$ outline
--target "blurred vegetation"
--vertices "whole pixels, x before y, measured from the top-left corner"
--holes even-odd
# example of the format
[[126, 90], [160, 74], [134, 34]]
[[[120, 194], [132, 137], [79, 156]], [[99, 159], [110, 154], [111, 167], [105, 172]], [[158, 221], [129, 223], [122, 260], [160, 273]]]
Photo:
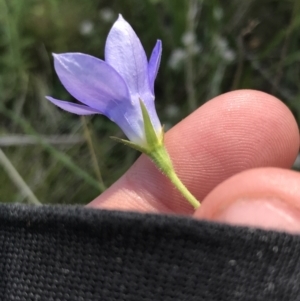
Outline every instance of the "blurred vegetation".
[[109, 136], [122, 136], [121, 131], [104, 117], [81, 118], [61, 111], [45, 100], [44, 95], [51, 95], [61, 99], [71, 100], [70, 95], [65, 91], [53, 71], [51, 52], [83, 52], [102, 58], [106, 36], [118, 13], [122, 13], [138, 34], [148, 55], [159, 37], [163, 42], [163, 54], [161, 66], [156, 83], [156, 101], [158, 113], [163, 123], [169, 128], [207, 100], [223, 92], [241, 88], [260, 89], [279, 97], [290, 107], [299, 122], [300, 116], [300, 82], [299, 77], [300, 43], [300, 0], [232, 0], [228, 1], [216, 0], [92, 0], [0, 0], [0, 160], [2, 165], [0, 169], [0, 200], [5, 202], [86, 203], [91, 200], [123, 174], [139, 154], [110, 140]]

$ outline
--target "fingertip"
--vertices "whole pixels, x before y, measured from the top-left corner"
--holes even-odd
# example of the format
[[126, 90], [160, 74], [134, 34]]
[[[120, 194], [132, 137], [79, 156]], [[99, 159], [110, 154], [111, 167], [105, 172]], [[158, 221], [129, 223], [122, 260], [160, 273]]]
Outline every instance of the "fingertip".
[[232, 177], [215, 188], [204, 200], [201, 207], [195, 212], [194, 217], [197, 218], [236, 225], [250, 226], [289, 232], [294, 233], [300, 233], [300, 174], [293, 171], [275, 168], [262, 168], [245, 171]]

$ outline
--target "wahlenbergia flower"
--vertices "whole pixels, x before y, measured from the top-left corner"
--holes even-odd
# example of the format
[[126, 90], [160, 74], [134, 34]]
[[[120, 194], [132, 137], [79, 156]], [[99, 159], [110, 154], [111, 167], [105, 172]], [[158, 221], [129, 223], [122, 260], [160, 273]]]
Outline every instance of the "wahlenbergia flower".
[[145, 138], [143, 117], [140, 105], [140, 100], [142, 100], [147, 110], [156, 133], [162, 135], [162, 128], [155, 109], [154, 98], [154, 82], [158, 71], [162, 49], [161, 43], [158, 39], [148, 63], [146, 54], [140, 41], [131, 27], [120, 14], [118, 20], [114, 24], [107, 38], [105, 49], [105, 61], [99, 59], [92, 56], [80, 53], [74, 53], [54, 54], [54, 63], [56, 72], [62, 83], [71, 95], [83, 104], [77, 104], [58, 100], [51, 97], [47, 97], [52, 103], [65, 110], [79, 115], [102, 114], [106, 116], [120, 127], [128, 138], [134, 143], [146, 147], [147, 145]]
[[60, 80], [69, 93], [81, 103], [78, 104], [60, 100], [48, 96], [46, 98], [57, 106], [69, 112], [80, 115], [102, 114], [106, 116], [121, 128], [130, 141], [114, 138], [124, 143], [147, 154], [170, 179], [186, 198], [191, 202], [194, 207], [198, 207], [199, 203], [188, 191], [175, 174], [171, 161], [163, 143], [163, 130], [155, 109], [154, 98], [154, 83], [159, 67], [162, 49], [162, 42], [158, 40], [148, 61], [141, 42], [128, 22], [126, 22], [120, 14], [118, 19], [111, 29], [107, 38], [105, 48], [105, 61], [92, 56], [80, 53], [72, 53], [54, 54], [54, 64], [56, 72]]

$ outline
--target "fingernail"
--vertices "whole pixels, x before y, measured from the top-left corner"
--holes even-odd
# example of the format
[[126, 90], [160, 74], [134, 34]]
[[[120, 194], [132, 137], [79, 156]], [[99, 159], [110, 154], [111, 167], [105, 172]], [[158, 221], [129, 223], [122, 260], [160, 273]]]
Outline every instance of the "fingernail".
[[231, 203], [229, 206], [224, 208], [214, 216], [214, 220], [237, 225], [250, 226], [289, 232], [298, 233], [300, 232], [300, 213], [299, 209], [295, 208], [276, 198], [265, 198], [259, 199], [241, 199]]

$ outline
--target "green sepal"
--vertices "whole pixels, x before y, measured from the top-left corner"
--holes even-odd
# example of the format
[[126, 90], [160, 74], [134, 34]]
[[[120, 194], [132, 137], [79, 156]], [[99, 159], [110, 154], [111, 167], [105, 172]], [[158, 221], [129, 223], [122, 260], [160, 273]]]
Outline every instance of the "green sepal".
[[122, 139], [117, 137], [111, 136], [110, 138], [115, 141], [121, 143], [134, 149], [143, 153], [148, 154], [148, 150], [145, 148], [132, 142], [128, 140]]
[[140, 99], [139, 98], [142, 113], [144, 124], [145, 135], [149, 150], [150, 151], [158, 146], [163, 144], [163, 134], [159, 137], [156, 132], [151, 122], [151, 120], [147, 110], [142, 100]]
[[128, 140], [123, 139], [116, 137], [110, 137], [114, 140], [132, 148], [145, 154], [149, 156], [156, 165], [161, 171], [164, 174], [169, 178], [174, 185], [180, 192], [190, 203], [195, 209], [201, 205], [196, 198], [191, 194], [178, 177], [175, 172], [172, 162], [166, 149], [164, 145], [164, 130], [162, 127], [161, 133], [157, 134], [152, 124], [147, 110], [142, 100], [139, 99], [144, 123], [145, 139], [146, 145], [142, 146], [134, 143]]

